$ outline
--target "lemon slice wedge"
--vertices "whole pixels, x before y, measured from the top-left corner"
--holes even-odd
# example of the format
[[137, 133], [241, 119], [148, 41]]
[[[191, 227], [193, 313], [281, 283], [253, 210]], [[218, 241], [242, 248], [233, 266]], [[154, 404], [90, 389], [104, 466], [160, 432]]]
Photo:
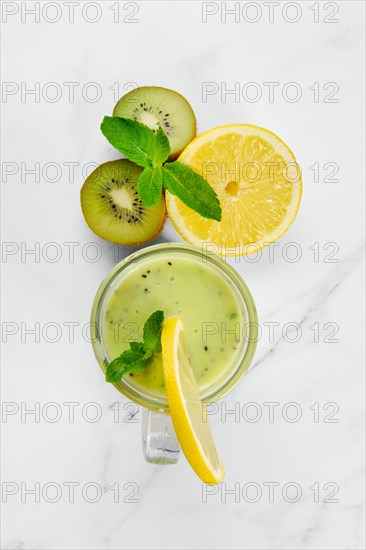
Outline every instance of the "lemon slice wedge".
[[187, 242], [200, 246], [204, 243], [215, 243], [217, 254], [232, 256], [244, 255], [255, 253], [277, 240], [285, 233], [296, 217], [299, 207], [302, 191], [301, 171], [291, 150], [278, 136], [266, 129], [256, 126], [244, 124], [232, 124], [211, 129], [195, 138], [184, 150], [178, 160], [188, 165], [206, 179], [217, 193], [222, 209], [222, 218], [220, 222], [204, 218], [181, 202], [176, 196], [166, 192], [166, 202], [169, 216], [176, 230]]
[[162, 362], [170, 414], [178, 440], [185, 455], [192, 468], [201, 480], [208, 484], [220, 483], [224, 476], [224, 468], [215, 447], [211, 430], [205, 414], [205, 407], [200, 398], [199, 386], [194, 375], [185, 343], [182, 320], [178, 317], [171, 317], [164, 321], [161, 340], [162, 344]]

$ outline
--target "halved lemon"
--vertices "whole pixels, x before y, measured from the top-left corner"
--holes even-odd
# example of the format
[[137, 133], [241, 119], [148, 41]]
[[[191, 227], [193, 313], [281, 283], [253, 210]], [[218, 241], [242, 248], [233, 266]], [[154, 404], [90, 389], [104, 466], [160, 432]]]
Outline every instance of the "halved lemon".
[[164, 321], [161, 340], [162, 344], [162, 362], [170, 414], [178, 440], [185, 455], [192, 468], [202, 481], [208, 484], [220, 483], [224, 476], [224, 467], [218, 456], [214, 443], [211, 430], [205, 414], [205, 407], [200, 398], [199, 387], [195, 378], [185, 344], [182, 320], [178, 317], [171, 317]]
[[214, 243], [216, 253], [224, 255], [246, 255], [257, 251], [279, 239], [286, 231], [294, 220], [298, 212], [302, 191], [301, 171], [291, 150], [278, 136], [266, 129], [257, 126], [242, 124], [234, 124], [214, 128], [198, 136], [185, 148], [178, 160], [188, 165], [194, 170], [207, 179], [218, 195], [222, 209], [222, 220], [218, 222], [204, 218], [191, 209], [170, 193], [166, 193], [167, 209], [172, 222], [179, 234], [188, 242], [200, 246], [205, 243]]

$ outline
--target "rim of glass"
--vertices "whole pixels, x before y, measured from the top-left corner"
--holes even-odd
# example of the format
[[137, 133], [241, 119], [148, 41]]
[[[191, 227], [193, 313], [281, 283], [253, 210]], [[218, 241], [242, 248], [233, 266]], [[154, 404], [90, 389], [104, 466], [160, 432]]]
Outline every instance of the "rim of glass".
[[[109, 362], [103, 350], [102, 339], [102, 313], [104, 301], [113, 282], [120, 274], [125, 269], [132, 264], [158, 253], [184, 252], [201, 258], [205, 257], [205, 262], [210, 263], [219, 271], [223, 271], [235, 286], [242, 299], [248, 318], [247, 322], [249, 329], [246, 334], [245, 345], [242, 356], [238, 358], [238, 364], [229, 379], [224, 382], [222, 386], [217, 388], [203, 397], [203, 402], [213, 402], [219, 400], [234, 388], [249, 368], [256, 349], [258, 334], [258, 323], [257, 312], [251, 292], [244, 281], [234, 268], [217, 255], [204, 253], [201, 249], [195, 246], [182, 243], [163, 243], [147, 247], [131, 254], [117, 264], [113, 268], [103, 280], [98, 289], [93, 304], [91, 314], [91, 329], [92, 343], [95, 356], [104, 373]], [[169, 408], [166, 397], [156, 397], [147, 396], [143, 391], [128, 385], [122, 378], [121, 382], [113, 383], [116, 389], [128, 398], [142, 406], [162, 412], [168, 412]]]

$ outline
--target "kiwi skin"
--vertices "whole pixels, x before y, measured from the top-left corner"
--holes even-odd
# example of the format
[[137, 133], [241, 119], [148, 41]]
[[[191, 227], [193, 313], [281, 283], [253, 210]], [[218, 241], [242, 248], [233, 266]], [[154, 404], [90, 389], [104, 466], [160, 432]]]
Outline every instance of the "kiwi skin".
[[113, 110], [112, 116], [120, 116], [116, 112], [121, 101], [123, 99], [134, 93], [138, 90], [145, 88], [160, 90], [163, 90], [169, 92], [174, 92], [177, 96], [181, 97], [183, 101], [187, 103], [191, 109], [194, 121], [194, 128], [191, 136], [189, 141], [185, 145], [182, 149], [175, 151], [171, 152], [167, 160], [172, 161], [176, 160], [180, 155], [186, 146], [196, 137], [197, 131], [197, 121], [192, 107], [186, 98], [181, 94], [175, 90], [169, 88], [157, 86], [142, 86], [133, 89], [122, 96], [118, 101], [115, 106]]
[[[194, 118], [194, 128], [191, 139], [190, 140], [183, 149], [174, 153], [171, 153], [168, 158], [168, 161], [173, 161], [177, 159], [181, 154], [186, 146], [196, 137], [197, 133], [197, 120], [194, 112], [192, 107], [188, 101], [183, 95], [178, 92], [174, 90], [176, 94], [177, 94], [185, 100], [189, 105], [191, 107]], [[164, 88], [162, 89], [168, 90], [168, 88]], [[164, 195], [164, 199], [165, 201], [165, 197]], [[155, 86], [152, 87], [156, 88]]]
[[123, 162], [130, 163], [127, 159], [119, 159], [117, 160], [113, 159], [112, 161], [108, 161], [98, 166], [86, 179], [81, 189], [80, 194], [81, 207], [85, 220], [91, 231], [99, 237], [109, 242], [120, 245], [127, 246], [138, 246], [155, 239], [161, 232], [165, 224], [167, 217], [167, 212], [165, 200], [165, 195], [163, 192], [162, 202], [163, 200], [163, 210], [160, 221], [159, 226], [155, 229], [154, 233], [145, 238], [141, 240], [133, 240], [127, 241], [123, 240], [123, 242], [117, 238], [107, 237], [97, 230], [89, 223], [88, 218], [85, 207], [83, 203], [83, 198], [87, 193], [88, 182], [89, 178], [93, 175], [96, 170], [100, 169], [111, 163]]

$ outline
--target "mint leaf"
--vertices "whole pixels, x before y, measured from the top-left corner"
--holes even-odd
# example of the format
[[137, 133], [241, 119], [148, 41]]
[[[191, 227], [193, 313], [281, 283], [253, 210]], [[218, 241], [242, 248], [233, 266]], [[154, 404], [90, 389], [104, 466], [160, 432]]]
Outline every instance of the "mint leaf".
[[124, 364], [124, 366], [131, 365], [143, 359], [144, 359], [146, 354], [144, 350], [128, 349], [122, 353], [120, 357], [122, 360]]
[[[106, 372], [106, 382], [117, 382], [126, 374], [133, 371], [142, 370], [147, 367], [147, 362], [152, 356], [151, 352], [147, 354], [144, 349], [143, 344], [141, 349], [136, 349], [138, 348], [125, 350], [121, 355], [113, 360], [108, 366]], [[140, 342], [135, 344], [141, 344]]]
[[146, 168], [140, 175], [138, 179], [138, 193], [142, 201], [145, 206], [152, 206], [158, 202], [161, 197], [162, 191], [162, 170], [161, 166], [156, 166], [153, 168]]
[[163, 129], [159, 126], [158, 130], [154, 133], [154, 151], [152, 156], [154, 165], [161, 165], [167, 160], [170, 153], [170, 146], [169, 141]]
[[161, 352], [161, 337], [162, 327], [164, 319], [164, 312], [160, 310], [156, 311], [149, 317], [144, 326], [143, 333], [144, 344], [146, 349], [152, 352]]
[[114, 147], [123, 154], [130, 160], [143, 167], [151, 167], [153, 163], [152, 158], [156, 151], [155, 136], [153, 131], [145, 125], [136, 121], [129, 119], [117, 117], [111, 117], [105, 116], [101, 125], [101, 131], [110, 143]]
[[139, 342], [133, 341], [129, 343], [131, 350], [138, 351], [142, 353], [145, 353], [145, 349], [144, 344], [143, 342]]
[[219, 200], [215, 192], [206, 180], [188, 166], [176, 161], [174, 162], [165, 164], [162, 169], [163, 171], [163, 184], [170, 193], [176, 196], [183, 202], [202, 216], [209, 219], [220, 221], [222, 213]]
[[115, 368], [116, 366], [117, 365], [113, 362], [116, 360], [113, 360], [108, 366], [106, 372], [106, 381], [109, 382], [114, 383], [120, 381], [122, 377], [122, 373], [123, 367], [121, 369], [117, 368]]
[[114, 383], [120, 381], [123, 376], [131, 372], [135, 372], [140, 370], [144, 370], [151, 362], [153, 356], [149, 356], [147, 359], [143, 360], [141, 359], [123, 367], [122, 369], [118, 370], [114, 370], [113, 365], [111, 368], [112, 363], [107, 367], [106, 376], [106, 381]]

